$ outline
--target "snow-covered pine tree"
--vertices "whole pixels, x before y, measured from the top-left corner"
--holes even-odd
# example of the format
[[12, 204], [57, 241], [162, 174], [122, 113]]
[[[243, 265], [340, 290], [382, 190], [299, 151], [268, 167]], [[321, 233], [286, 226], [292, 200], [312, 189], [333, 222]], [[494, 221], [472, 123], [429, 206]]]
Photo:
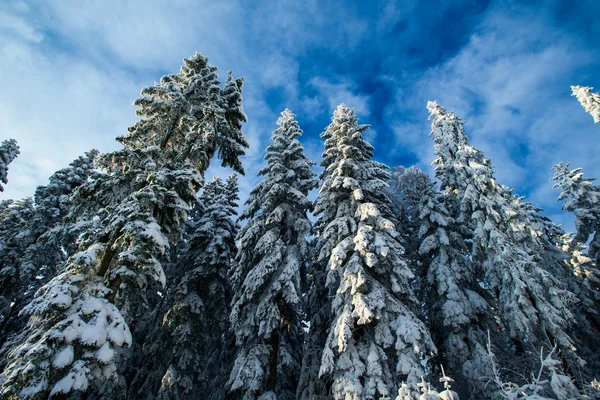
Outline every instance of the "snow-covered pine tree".
[[[433, 122], [430, 136], [434, 139], [436, 157], [436, 176], [441, 180], [441, 188], [460, 205], [455, 221], [465, 224], [470, 230], [472, 237], [471, 255], [480, 284], [486, 286], [497, 304], [491, 304], [503, 326], [504, 332], [513, 343], [517, 355], [525, 356], [525, 343], [537, 349], [557, 343], [563, 357], [573, 367], [578, 367], [582, 361], [576, 351], [574, 340], [569, 334], [569, 327], [577, 321], [571, 307], [575, 300], [573, 294], [567, 290], [569, 277], [564, 270], [559, 275], [560, 267], [543, 265], [541, 256], [544, 251], [543, 243], [539, 238], [543, 235], [530, 222], [530, 216], [509, 189], [498, 184], [494, 178], [491, 163], [481, 151], [469, 145], [462, 121], [435, 102], [429, 102], [428, 106]], [[507, 343], [495, 343], [505, 347]]]
[[563, 164], [562, 162], [555, 165], [553, 168], [555, 172], [552, 180], [556, 182], [554, 186], [562, 191], [558, 198], [559, 201], [565, 200], [562, 209], [573, 213], [576, 219], [576, 234], [572, 241], [573, 246], [586, 244], [591, 237], [589, 244], [588, 256], [593, 260], [597, 266], [600, 265], [600, 186], [594, 184], [594, 179], [590, 178], [584, 178], [583, 173], [581, 168], [569, 169], [569, 163]]
[[486, 345], [487, 331], [495, 332], [495, 324], [489, 311], [485, 293], [477, 281], [477, 275], [469, 254], [465, 240], [469, 235], [463, 225], [456, 222], [452, 216], [454, 204], [435, 190], [434, 185], [430, 183], [420, 194], [421, 198], [418, 205], [420, 226], [418, 234], [421, 243], [419, 249], [426, 272], [426, 281], [423, 288], [423, 301], [431, 333], [439, 353], [433, 364], [433, 370], [437, 372], [438, 365], [444, 365], [451, 375], [458, 379], [454, 387], [464, 399], [472, 395], [484, 392], [486, 382], [480, 378], [492, 375], [487, 354]]
[[[21, 260], [28, 247], [35, 243], [36, 237], [36, 228], [37, 217], [32, 199], [27, 198], [19, 201], [8, 200], [0, 202], [0, 335], [3, 345], [7, 337], [14, 329], [12, 321], [17, 317], [18, 311], [23, 305], [20, 300], [26, 296], [31, 296], [32, 277], [29, 271], [22, 273], [21, 268]], [[3, 356], [0, 366], [4, 364]]]
[[[335, 400], [390, 396], [404, 379], [414, 386], [424, 372], [422, 362], [425, 356], [436, 351], [424, 324], [415, 316], [418, 306], [409, 282], [415, 276], [401, 256], [403, 250], [391, 216], [391, 203], [384, 190], [390, 177], [387, 166], [371, 160], [373, 148], [361, 135], [367, 126], [359, 124], [354, 111], [342, 104], [335, 111], [328, 132], [324, 157], [327, 170], [314, 211], [321, 215], [318, 225], [324, 228], [317, 239], [318, 260], [327, 260], [327, 284], [334, 294], [331, 304], [332, 324], [329, 328], [323, 353], [320, 374], [323, 379], [331, 379], [331, 395]], [[324, 219], [332, 219], [327, 225], [323, 225]]]
[[[315, 213], [320, 214], [313, 229], [313, 235], [315, 239], [310, 246], [311, 253], [307, 284], [308, 288], [307, 301], [305, 306], [306, 314], [310, 320], [308, 325], [309, 329], [305, 339], [301, 371], [297, 394], [298, 399], [306, 400], [329, 399], [331, 381], [320, 377], [320, 368], [323, 351], [331, 321], [331, 304], [330, 300], [333, 294], [326, 284], [327, 272], [327, 252], [332, 250], [335, 243], [323, 240], [322, 235], [324, 228], [336, 217], [334, 208]], [[319, 179], [322, 183], [331, 173], [328, 167], [336, 161], [337, 143], [333, 137], [335, 131], [339, 128], [339, 124], [331, 123], [320, 136], [324, 141], [324, 151], [320, 166], [324, 168], [320, 175]], [[369, 128], [369, 125], [361, 125], [354, 128], [361, 132]], [[321, 248], [325, 248], [323, 252], [319, 252]]]
[[[115, 380], [119, 350], [130, 345], [132, 341], [131, 333], [143, 312], [149, 284], [155, 281], [164, 286], [165, 275], [160, 261], [172, 243], [177, 242], [189, 208], [202, 181], [202, 175], [212, 156], [220, 146], [246, 146], [242, 135], [231, 140], [223, 140], [224, 133], [230, 138], [241, 122], [232, 120], [230, 126], [224, 127], [227, 108], [217, 81], [215, 69], [202, 54], [197, 53], [185, 61], [180, 73], [163, 77], [160, 83], [142, 90], [142, 97], [135, 102], [140, 121], [130, 128], [128, 134], [117, 139], [125, 148], [98, 158], [98, 165], [108, 173], [92, 184], [98, 191], [100, 203], [89, 233], [83, 234], [78, 252], [69, 258], [61, 273], [37, 292], [36, 297], [23, 311], [32, 317], [18, 345], [11, 351], [9, 363], [1, 376], [2, 386], [0, 392], [4, 398], [65, 395], [75, 391], [86, 391], [92, 384]], [[224, 151], [223, 163], [238, 168], [237, 152]], [[111, 384], [99, 383], [93, 390], [110, 390]], [[98, 395], [116, 397], [115, 393], [102, 392]]]
[[419, 249], [422, 239], [419, 235], [419, 230], [421, 225], [420, 210], [420, 205], [423, 201], [423, 197], [428, 191], [431, 182], [429, 176], [417, 167], [413, 167], [407, 168], [400, 166], [392, 169], [392, 176], [389, 182], [390, 187], [386, 190], [393, 204], [393, 211], [397, 220], [397, 229], [403, 238], [404, 256], [405, 260], [411, 265], [416, 276], [414, 284], [416, 294], [420, 302], [423, 303], [425, 292], [423, 285], [427, 273], [423, 266], [422, 259]]
[[30, 302], [36, 290], [56, 275], [55, 267], [61, 264], [73, 249], [78, 229], [66, 220], [69, 209], [68, 201], [74, 190], [86, 182], [92, 170], [92, 161], [98, 152], [94, 150], [75, 160], [67, 167], [56, 172], [50, 177], [48, 186], [37, 187], [34, 204], [28, 199], [13, 203], [0, 217], [2, 224], [0, 239], [6, 248], [2, 258], [2, 288], [0, 292], [4, 299], [10, 299], [11, 308], [2, 312], [0, 321], [0, 343], [6, 343], [9, 336], [25, 325], [26, 318], [14, 311], [19, 310]]
[[415, 224], [418, 225], [419, 218], [419, 205], [422, 201], [424, 192], [428, 190], [431, 182], [429, 176], [419, 168], [414, 166], [408, 168], [401, 166], [393, 168], [387, 191], [394, 207], [394, 211], [399, 215], [406, 214], [406, 218], [409, 222], [414, 220]]
[[[15, 139], [4, 140], [0, 145], [0, 182], [7, 184], [8, 182], [7, 176], [8, 170], [8, 165], [16, 158], [19, 153], [19, 147]], [[0, 183], [0, 192], [4, 191], [4, 187]]]
[[265, 158], [267, 164], [258, 174], [265, 177], [251, 192], [241, 219], [248, 219], [247, 224], [240, 230], [237, 263], [232, 279], [234, 294], [230, 319], [232, 328], [236, 336], [237, 352], [229, 381], [231, 394], [227, 397], [249, 399], [261, 398], [294, 399], [300, 367], [302, 345], [301, 314], [302, 282], [308, 255], [307, 237], [311, 226], [306, 214], [313, 207], [306, 194], [318, 184], [311, 169], [313, 163], [304, 154], [304, 150], [298, 139], [302, 132], [291, 111], [286, 109], [276, 123], [280, 126], [272, 133], [271, 144], [267, 147]]
[[147, 339], [129, 395], [134, 398], [179, 399], [197, 399], [199, 393], [204, 393], [204, 399], [225, 399], [225, 386], [230, 368], [230, 357], [227, 351], [229, 322], [228, 317], [231, 294], [227, 274], [236, 251], [235, 242], [237, 227], [232, 218], [235, 214], [235, 202], [230, 201], [237, 197], [236, 179], [229, 177], [226, 186], [219, 177], [205, 185], [200, 201], [203, 205], [203, 213], [195, 225], [195, 231], [189, 240], [189, 247], [176, 266], [179, 276], [165, 295], [166, 311]]
[[571, 86], [572, 96], [575, 96], [585, 111], [591, 114], [593, 118], [595, 123], [600, 123], [600, 94], [592, 92], [593, 87], [576, 86]]
[[[87, 152], [70, 163], [68, 167], [62, 169], [55, 172], [49, 179], [48, 185], [37, 187], [34, 198], [36, 207], [40, 212], [45, 220], [45, 225], [52, 226], [68, 217], [72, 210], [70, 206], [71, 196], [75, 191], [88, 182], [88, 179], [92, 179], [97, 173], [94, 169], [94, 160], [99, 156], [99, 152], [94, 149]], [[75, 219], [77, 217], [71, 214], [71, 218]]]

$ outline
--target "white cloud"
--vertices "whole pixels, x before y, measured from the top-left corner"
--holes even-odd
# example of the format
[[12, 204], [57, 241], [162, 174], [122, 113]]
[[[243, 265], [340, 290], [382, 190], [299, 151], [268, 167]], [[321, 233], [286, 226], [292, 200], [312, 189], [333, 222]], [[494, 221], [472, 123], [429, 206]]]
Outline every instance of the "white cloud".
[[[64, 54], [49, 54], [41, 44], [40, 34], [31, 26], [20, 25], [20, 31], [13, 35], [7, 35], [0, 43], [0, 75], [4, 77], [0, 94], [0, 131], [3, 138], [15, 138], [20, 146], [20, 155], [9, 167], [8, 183], [0, 198], [18, 198], [32, 195], [35, 187], [46, 182], [51, 174], [91, 148], [107, 151], [116, 148], [115, 136], [124, 132], [127, 126], [136, 119], [131, 102], [139, 91], [139, 84], [118, 70], [99, 70], [92, 65]], [[31, 32], [29, 36], [23, 37], [22, 32]], [[20, 19], [21, 23], [26, 24], [25, 19]]]
[[580, 70], [592, 64], [598, 65], [600, 57], [596, 52], [583, 48], [576, 38], [550, 24], [542, 12], [536, 14], [497, 7], [490, 10], [465, 46], [454, 57], [416, 77], [412, 83], [398, 90], [396, 104], [385, 113], [393, 118], [394, 113], [413, 114], [417, 117], [409, 122], [400, 122], [395, 128], [397, 144], [410, 146], [420, 159], [420, 165], [431, 171], [428, 165], [433, 158], [433, 144], [427, 136], [429, 128], [425, 106], [427, 100], [435, 100], [465, 120], [465, 128], [471, 143], [484, 151], [495, 167], [497, 180], [514, 188], [519, 192], [532, 194], [530, 200], [554, 213], [559, 213], [555, 195], [548, 195], [550, 167], [558, 161], [567, 160], [584, 167], [584, 171], [591, 176], [600, 176], [600, 166], [597, 162], [597, 133], [591, 121], [581, 112], [569, 92], [571, 82], [576, 81]]
[[15, 35], [19, 38], [28, 42], [37, 43], [41, 42], [43, 39], [43, 35], [33, 26], [20, 16], [4, 12], [0, 12], [0, 33], [4, 33], [6, 35]]
[[[263, 94], [268, 90], [282, 90], [291, 106], [296, 102], [298, 65], [288, 54], [273, 47], [247, 46], [264, 32], [256, 31], [256, 22], [246, 18], [245, 8], [230, 2], [202, 4], [195, 1], [168, 3], [137, 1], [77, 2], [68, 0], [63, 2], [45, 2], [29, 7], [26, 3], [0, 6], [0, 74], [6, 78], [0, 93], [0, 131], [3, 136], [14, 137], [21, 147], [21, 154], [9, 168], [9, 183], [0, 198], [16, 198], [32, 195], [36, 185], [45, 184], [49, 175], [94, 146], [105, 152], [119, 147], [114, 139], [136, 120], [135, 110], [131, 105], [142, 87], [150, 85], [164, 74], [177, 72], [183, 59], [198, 50], [205, 53], [214, 65], [219, 66], [222, 80], [227, 69], [233, 69], [234, 76], [245, 76], [244, 105], [250, 120], [244, 128], [251, 146], [244, 160], [248, 176], [254, 176], [262, 161], [263, 152], [280, 110], [271, 110]], [[301, 46], [301, 29], [297, 30], [295, 46]], [[270, 28], [282, 25], [274, 22]]]
[[[346, 104], [349, 108], [355, 108], [357, 115], [365, 117], [370, 114], [370, 100], [368, 96], [356, 94], [357, 90], [351, 82], [345, 81], [332, 82], [322, 77], [314, 77], [309, 81], [309, 85], [313, 87], [317, 92], [317, 96], [313, 97], [306, 97], [302, 99], [302, 105], [306, 107], [306, 111], [314, 114], [326, 112], [330, 116], [340, 103]], [[328, 107], [327, 111], [323, 109], [323, 99]]]

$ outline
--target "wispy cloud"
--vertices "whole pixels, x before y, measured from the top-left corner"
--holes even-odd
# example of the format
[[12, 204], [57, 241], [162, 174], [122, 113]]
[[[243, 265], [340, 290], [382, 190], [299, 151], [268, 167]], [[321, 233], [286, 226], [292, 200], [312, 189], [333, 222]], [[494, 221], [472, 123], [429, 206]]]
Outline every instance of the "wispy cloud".
[[395, 129], [398, 143], [409, 143], [424, 168], [431, 170], [428, 165], [433, 158], [431, 141], [427, 139], [429, 124], [421, 123], [428, 117], [424, 106], [427, 100], [436, 100], [466, 120], [465, 127], [472, 144], [484, 150], [495, 166], [498, 180], [530, 196], [533, 202], [556, 214], [559, 206], [550, 190], [551, 165], [562, 160], [571, 160], [592, 175], [600, 176], [600, 167], [595, 160], [598, 149], [590, 145], [596, 142], [597, 133], [595, 128], [577, 108], [577, 104], [569, 95], [569, 84], [578, 80], [581, 70], [593, 65], [599, 65], [600, 55], [581, 45], [577, 38], [552, 24], [548, 16], [538, 10], [525, 10], [499, 6], [490, 10], [471, 36], [469, 41], [455, 56], [415, 77], [413, 84], [399, 88], [396, 105], [388, 109], [388, 115], [393, 116], [399, 109], [411, 111], [412, 118], [399, 123]]
[[314, 97], [303, 97], [302, 104], [308, 113], [317, 116], [324, 113], [330, 116], [340, 103], [344, 103], [351, 108], [355, 108], [356, 112], [362, 116], [368, 116], [370, 113], [369, 96], [360, 94], [356, 86], [351, 82], [345, 81], [337, 82], [333, 82], [321, 77], [314, 77], [307, 84], [317, 92]]

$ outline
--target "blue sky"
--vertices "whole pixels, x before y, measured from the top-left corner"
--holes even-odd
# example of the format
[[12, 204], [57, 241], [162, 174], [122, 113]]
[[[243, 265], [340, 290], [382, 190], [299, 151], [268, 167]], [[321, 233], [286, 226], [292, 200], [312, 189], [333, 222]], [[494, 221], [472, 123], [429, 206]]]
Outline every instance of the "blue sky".
[[285, 107], [292, 109], [305, 133], [302, 140], [310, 157], [318, 161], [323, 147], [319, 137], [338, 102], [355, 108], [362, 122], [373, 125], [367, 136], [375, 146], [375, 158], [390, 165], [416, 165], [432, 174], [433, 149], [425, 102], [435, 100], [465, 119], [468, 138], [493, 161], [499, 181], [516, 189], [566, 228], [572, 229], [572, 220], [561, 211], [550, 181], [552, 165], [559, 161], [571, 161], [573, 166], [583, 167], [586, 176], [600, 177], [600, 128], [570, 94], [570, 85], [600, 86], [600, 4], [597, 0], [512, 2], [508, 1], [385, 1], [351, 2], [314, 0], [296, 1], [112, 1], [2, 1], [0, 7], [0, 139], [15, 137], [21, 146], [21, 155], [9, 168], [9, 182], [0, 199], [27, 197], [55, 171], [92, 147], [106, 152], [118, 148], [115, 138], [137, 119], [132, 103], [142, 88], [179, 69], [182, 60], [197, 50], [207, 55], [224, 80], [227, 69], [245, 78], [244, 105], [250, 120], [244, 129], [252, 145], [245, 159], [247, 177], [240, 180], [246, 194], [257, 181], [255, 175], [278, 116]]

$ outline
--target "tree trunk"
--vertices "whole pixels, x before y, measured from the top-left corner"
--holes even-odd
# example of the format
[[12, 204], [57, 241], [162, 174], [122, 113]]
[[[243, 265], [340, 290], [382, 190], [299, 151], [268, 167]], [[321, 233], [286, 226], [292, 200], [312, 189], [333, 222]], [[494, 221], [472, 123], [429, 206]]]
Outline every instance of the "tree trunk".
[[271, 343], [272, 351], [270, 356], [269, 365], [269, 376], [266, 390], [275, 392], [276, 383], [277, 377], [277, 370], [279, 347], [279, 331], [274, 331], [271, 337]]

